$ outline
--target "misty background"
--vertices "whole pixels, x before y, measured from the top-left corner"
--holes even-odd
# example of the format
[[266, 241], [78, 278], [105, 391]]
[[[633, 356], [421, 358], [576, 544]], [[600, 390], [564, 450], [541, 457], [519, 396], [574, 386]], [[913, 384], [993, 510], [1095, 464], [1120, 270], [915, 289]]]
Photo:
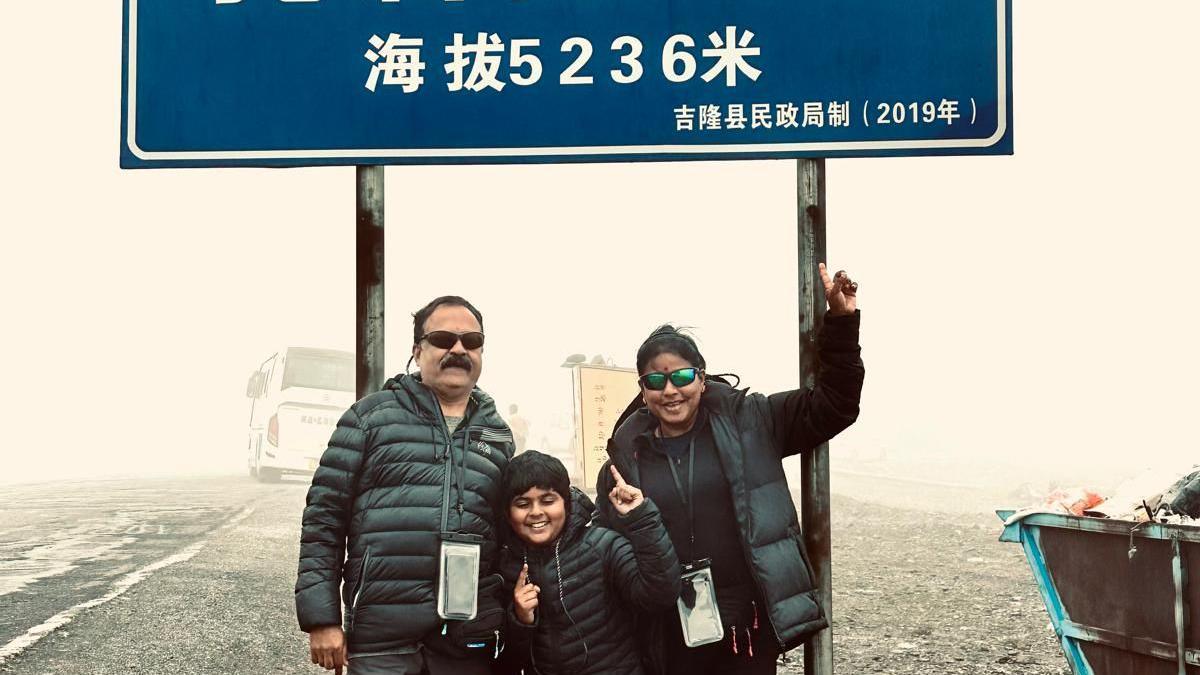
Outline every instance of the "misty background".
[[[1195, 461], [1199, 325], [1190, 302], [1200, 290], [1194, 271], [1200, 221], [1194, 210], [1199, 94], [1194, 84], [1200, 5], [1182, 0], [1133, 6], [1115, 2], [1013, 3], [1014, 157], [844, 159], [827, 162], [828, 263], [858, 280], [866, 380], [860, 421], [830, 444], [833, 470], [865, 463], [900, 474], [1006, 487], [1052, 480], [1109, 484], [1147, 464]], [[121, 34], [120, 2], [59, 5], [19, 3], [0, 9], [0, 50], [7, 84], [0, 276], [5, 367], [2, 482], [114, 476], [244, 472], [249, 409], [245, 381], [260, 362], [286, 345], [354, 350], [354, 168], [121, 171], [118, 167]], [[411, 348], [411, 313], [437, 294], [462, 294], [482, 310], [488, 340], [480, 384], [502, 407], [516, 402], [531, 425], [530, 447], [547, 433], [570, 433], [571, 379], [563, 357], [600, 354], [630, 368], [641, 339], [663, 321], [692, 326], [712, 372], [737, 372], [745, 385], [764, 393], [793, 388], [798, 378], [794, 160], [652, 164], [390, 167], [386, 170], [387, 371], [402, 372]]]

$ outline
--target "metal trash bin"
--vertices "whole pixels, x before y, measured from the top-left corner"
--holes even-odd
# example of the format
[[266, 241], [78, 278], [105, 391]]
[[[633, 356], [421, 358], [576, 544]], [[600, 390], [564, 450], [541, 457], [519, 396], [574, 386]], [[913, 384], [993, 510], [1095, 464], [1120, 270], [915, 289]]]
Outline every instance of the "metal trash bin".
[[1188, 578], [1200, 579], [1200, 527], [1128, 521], [1050, 513], [1031, 513], [1010, 521], [1016, 511], [1002, 510], [995, 512], [1006, 523], [999, 540], [1022, 545], [1067, 660], [1075, 675], [1200, 675], [1200, 584], [1188, 584]]

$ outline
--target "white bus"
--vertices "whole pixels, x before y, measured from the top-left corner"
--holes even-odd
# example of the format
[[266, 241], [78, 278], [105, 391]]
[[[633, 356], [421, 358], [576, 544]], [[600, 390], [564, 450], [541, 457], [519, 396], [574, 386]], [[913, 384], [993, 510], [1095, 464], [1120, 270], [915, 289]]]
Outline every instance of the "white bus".
[[250, 416], [247, 463], [250, 475], [264, 482], [277, 481], [283, 474], [310, 474], [315, 470], [339, 418], [355, 400], [355, 358], [351, 352], [303, 347], [288, 347], [267, 358], [251, 375], [247, 383], [246, 394], [250, 399]]

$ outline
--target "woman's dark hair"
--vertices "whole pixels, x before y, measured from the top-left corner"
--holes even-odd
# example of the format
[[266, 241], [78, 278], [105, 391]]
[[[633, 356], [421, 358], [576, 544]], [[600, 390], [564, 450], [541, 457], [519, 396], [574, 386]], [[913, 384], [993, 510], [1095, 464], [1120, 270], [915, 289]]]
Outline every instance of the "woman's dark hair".
[[417, 344], [425, 333], [424, 326], [431, 314], [440, 306], [444, 305], [465, 307], [471, 312], [479, 323], [481, 332], [483, 328], [483, 321], [482, 314], [467, 300], [459, 296], [448, 295], [437, 297], [412, 315], [414, 321], [413, 325], [414, 335], [413, 345]]
[[568, 513], [570, 508], [571, 495], [569, 475], [564, 464], [555, 457], [533, 450], [526, 450], [509, 461], [502, 475], [502, 491], [505, 510], [513, 499], [534, 487], [557, 492], [564, 500]]
[[636, 357], [636, 367], [639, 375], [645, 374], [645, 369], [648, 363], [661, 354], [666, 353], [674, 354], [682, 358], [692, 365], [702, 370], [706, 370], [706, 364], [693, 338], [689, 335], [669, 324], [664, 324], [655, 329], [646, 339], [639, 348]]

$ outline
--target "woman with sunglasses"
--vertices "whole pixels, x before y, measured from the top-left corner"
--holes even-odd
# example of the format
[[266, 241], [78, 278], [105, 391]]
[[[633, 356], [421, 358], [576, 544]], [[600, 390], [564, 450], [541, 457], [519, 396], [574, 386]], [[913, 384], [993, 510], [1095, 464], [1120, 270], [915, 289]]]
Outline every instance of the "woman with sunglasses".
[[[815, 580], [805, 553], [798, 520], [781, 461], [823, 443], [853, 423], [857, 417], [864, 372], [858, 342], [857, 285], [842, 271], [831, 279], [823, 263], [819, 268], [829, 308], [817, 343], [818, 375], [814, 387], [766, 395], [736, 389], [718, 380], [705, 378], [706, 363], [692, 338], [667, 324], [657, 329], [640, 345], [636, 362], [644, 407], [629, 415], [609, 440], [609, 458], [597, 480], [598, 495], [614, 489], [609, 464], [657, 504], [684, 569], [707, 569], [713, 587], [722, 631], [712, 630], [711, 642], [691, 647], [685, 642], [699, 643], [690, 627], [705, 603], [685, 577], [679, 608], [641, 619], [649, 672], [670, 675], [774, 673], [778, 655], [801, 644], [809, 635], [829, 625], [817, 601]], [[605, 500], [600, 500], [602, 521], [617, 517]], [[689, 638], [681, 628], [681, 613], [689, 617]]]

